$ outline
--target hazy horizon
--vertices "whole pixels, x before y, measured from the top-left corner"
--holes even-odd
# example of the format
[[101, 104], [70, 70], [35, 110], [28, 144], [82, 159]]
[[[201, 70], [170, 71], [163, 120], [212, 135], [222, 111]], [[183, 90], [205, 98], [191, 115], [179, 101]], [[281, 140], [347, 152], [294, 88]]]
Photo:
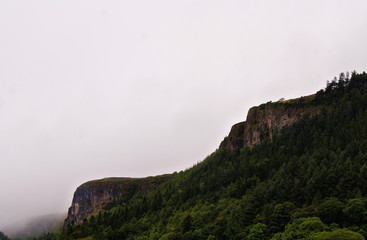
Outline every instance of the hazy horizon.
[[367, 50], [364, 46], [367, 41], [367, 17], [365, 13], [367, 1], [314, 1], [156, 1], [57, 1], [0, 1], [0, 156], [2, 173], [0, 177], [0, 231], [5, 226], [31, 217], [67, 211], [76, 188], [86, 181], [108, 177], [144, 177], [184, 170], [201, 161], [215, 150], [234, 124], [245, 120], [248, 109], [261, 103], [309, 95], [325, 87], [326, 81], [345, 71], [366, 71]]

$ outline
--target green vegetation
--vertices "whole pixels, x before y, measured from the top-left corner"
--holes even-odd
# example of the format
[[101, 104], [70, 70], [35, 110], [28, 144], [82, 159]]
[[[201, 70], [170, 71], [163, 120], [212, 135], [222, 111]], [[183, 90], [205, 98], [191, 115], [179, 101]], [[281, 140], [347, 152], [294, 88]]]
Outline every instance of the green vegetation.
[[85, 183], [80, 187], [85, 186], [89, 186], [93, 185], [96, 186], [100, 185], [105, 186], [112, 186], [112, 187], [116, 186], [116, 182], [118, 184], [124, 185], [137, 184], [135, 185], [141, 184], [145, 186], [149, 186], [157, 184], [162, 183], [167, 180], [170, 176], [170, 174], [165, 174], [160, 176], [141, 178], [121, 178], [115, 177], [99, 179], [100, 180], [93, 180]]
[[295, 100], [275, 103], [285, 106], [294, 104], [320, 107], [320, 113], [313, 117], [306, 116], [292, 125], [285, 127], [271, 140], [266, 140], [252, 148], [246, 147], [232, 151], [224, 147], [220, 148], [201, 162], [189, 169], [172, 175], [169, 180], [157, 186], [148, 193], [137, 192], [123, 204], [119, 201], [111, 202], [105, 210], [77, 225], [70, 225], [60, 232], [43, 236], [38, 240], [55, 239], [203, 239], [325, 239], [365, 239], [367, 233], [367, 73], [344, 74], [330, 82], [324, 90], [320, 90], [316, 95], [302, 100]]
[[0, 240], [9, 240], [9, 238], [2, 232], [0, 232]]

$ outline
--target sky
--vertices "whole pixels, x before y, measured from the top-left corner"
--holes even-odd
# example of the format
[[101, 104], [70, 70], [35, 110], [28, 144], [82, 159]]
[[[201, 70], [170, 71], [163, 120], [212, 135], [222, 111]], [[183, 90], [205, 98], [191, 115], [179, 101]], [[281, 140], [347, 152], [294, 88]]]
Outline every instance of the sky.
[[201, 161], [216, 149], [235, 123], [245, 120], [248, 109], [261, 103], [309, 95], [325, 87], [327, 81], [345, 71], [365, 72], [367, 60], [367, 0], [267, 0], [194, 0], [144, 0], [128, 1], [64, 0], [60, 1], [38, 0], [1, 0], [0, 6], [0, 227], [34, 216], [66, 212], [71, 203], [74, 191], [82, 182], [107, 177], [144, 177], [184, 170]]

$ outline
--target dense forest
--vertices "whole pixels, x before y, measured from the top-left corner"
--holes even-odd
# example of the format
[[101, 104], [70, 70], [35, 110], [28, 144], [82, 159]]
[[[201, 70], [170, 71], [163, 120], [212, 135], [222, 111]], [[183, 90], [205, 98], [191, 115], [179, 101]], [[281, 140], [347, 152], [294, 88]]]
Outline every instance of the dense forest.
[[148, 193], [137, 190], [128, 199], [113, 201], [106, 205], [102, 211], [79, 224], [70, 224], [58, 232], [44, 235], [37, 240], [94, 239], [98, 240], [131, 239], [178, 239], [271, 239], [275, 240], [298, 239], [366, 239], [367, 233], [367, 73], [341, 74], [311, 98], [266, 103], [264, 107], [317, 107], [321, 112], [313, 117], [306, 116], [293, 124], [285, 127], [271, 140], [265, 137], [261, 143], [252, 148], [246, 147], [235, 150], [220, 147], [203, 161], [188, 169], [172, 175], [169, 180]]

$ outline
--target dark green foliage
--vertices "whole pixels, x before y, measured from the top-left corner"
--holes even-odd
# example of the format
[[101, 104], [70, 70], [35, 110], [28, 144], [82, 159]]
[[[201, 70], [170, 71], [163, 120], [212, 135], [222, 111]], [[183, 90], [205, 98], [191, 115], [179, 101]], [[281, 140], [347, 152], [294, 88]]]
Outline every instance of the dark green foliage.
[[0, 232], [0, 240], [9, 240], [9, 238], [2, 232]]
[[343, 213], [343, 209], [345, 208], [345, 204], [343, 203], [338, 199], [334, 197], [330, 198], [328, 198], [323, 201], [317, 208], [317, 214], [325, 223], [329, 224], [334, 222], [338, 222], [339, 223], [343, 221], [344, 214]]
[[364, 238], [361, 234], [345, 229], [338, 229], [331, 232], [323, 232], [317, 233], [310, 237], [311, 240], [364, 240]]
[[359, 225], [366, 223], [367, 218], [366, 199], [357, 198], [355, 199], [350, 199], [347, 204], [345, 208], [343, 209], [343, 213], [344, 213], [348, 222]]
[[282, 238], [281, 239], [285, 240], [300, 239], [308, 239], [311, 234], [324, 231], [328, 228], [320, 219], [316, 217], [311, 217], [313, 218], [300, 218], [295, 220], [291, 223], [287, 225], [284, 232], [282, 233], [278, 233], [278, 236]]
[[284, 127], [272, 140], [266, 139], [260, 144], [251, 149], [247, 147], [233, 151], [223, 147], [219, 149], [202, 161], [188, 170], [173, 174], [169, 180], [147, 193], [132, 188], [125, 199], [107, 205], [104, 211], [80, 224], [68, 227], [47, 239], [74, 239], [90, 237], [90, 239], [302, 239], [365, 239], [367, 230], [367, 74], [352, 73], [350, 78], [347, 73], [327, 84], [326, 88], [318, 92], [314, 97], [274, 103], [267, 103], [266, 107], [278, 108], [312, 106], [320, 109], [320, 113], [313, 117], [306, 116], [290, 126]]
[[260, 240], [267, 239], [269, 231], [267, 226], [266, 225], [261, 223], [257, 223], [250, 228], [249, 233], [247, 237], [248, 239], [255, 240]]
[[191, 230], [192, 228], [192, 218], [190, 214], [189, 214], [183, 219], [182, 226], [182, 232], [185, 233]]
[[330, 227], [323, 223], [319, 218], [314, 217], [312, 218], [302, 218], [294, 220], [293, 222], [287, 225], [284, 232], [275, 234], [272, 238], [272, 240], [290, 240], [299, 239], [322, 240], [362, 240], [365, 238], [361, 234], [352, 231], [348, 229], [342, 229]]
[[282, 204], [279, 204], [274, 207], [273, 213], [270, 220], [271, 230], [275, 233], [282, 230], [287, 224], [290, 220], [292, 214], [296, 207], [293, 203], [288, 201]]

